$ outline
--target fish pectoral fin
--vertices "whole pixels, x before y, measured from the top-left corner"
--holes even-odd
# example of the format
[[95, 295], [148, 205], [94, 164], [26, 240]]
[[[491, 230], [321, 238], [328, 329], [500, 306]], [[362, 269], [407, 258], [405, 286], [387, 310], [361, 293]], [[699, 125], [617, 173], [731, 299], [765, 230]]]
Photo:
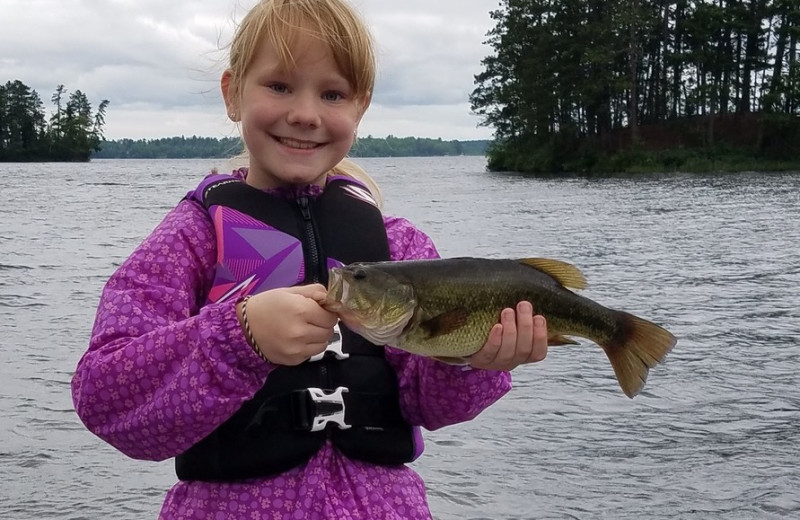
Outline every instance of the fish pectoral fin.
[[518, 260], [522, 264], [540, 271], [550, 276], [563, 286], [578, 289], [583, 289], [587, 286], [587, 282], [584, 276], [577, 267], [571, 264], [558, 260], [543, 258], [527, 258]]
[[577, 341], [559, 334], [556, 335], [550, 336], [548, 338], [548, 346], [576, 345], [581, 344]]
[[431, 338], [450, 333], [466, 325], [469, 314], [465, 309], [456, 309], [447, 311], [420, 323], [420, 327], [427, 332], [429, 338]]
[[468, 365], [467, 359], [460, 357], [435, 356], [434, 356], [432, 358], [443, 363], [451, 365], [464, 366]]

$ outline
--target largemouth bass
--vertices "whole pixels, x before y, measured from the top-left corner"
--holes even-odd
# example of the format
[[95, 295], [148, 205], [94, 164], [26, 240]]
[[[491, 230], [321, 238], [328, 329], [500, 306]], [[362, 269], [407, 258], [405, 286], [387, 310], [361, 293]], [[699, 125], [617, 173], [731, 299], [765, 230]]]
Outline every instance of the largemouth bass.
[[506, 259], [453, 258], [394, 262], [358, 263], [330, 270], [327, 298], [322, 302], [323, 307], [338, 314], [346, 326], [376, 345], [388, 345], [413, 353], [451, 362], [463, 362], [485, 344], [491, 327], [498, 322], [502, 308], [514, 308], [519, 301], [531, 301], [535, 313], [543, 315], [547, 321], [549, 345], [578, 344], [570, 336], [586, 338], [602, 347], [609, 359], [622, 390], [629, 398], [638, 394], [644, 385], [650, 368], [661, 362], [676, 343], [676, 338], [664, 328], [629, 313], [605, 307], [568, 289], [583, 289], [587, 281], [575, 266], [561, 261], [541, 258]]

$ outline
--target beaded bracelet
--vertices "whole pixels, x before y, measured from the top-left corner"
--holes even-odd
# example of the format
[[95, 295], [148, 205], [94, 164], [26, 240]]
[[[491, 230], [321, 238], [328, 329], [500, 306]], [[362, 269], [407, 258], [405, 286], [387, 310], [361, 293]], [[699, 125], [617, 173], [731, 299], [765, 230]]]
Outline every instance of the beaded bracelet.
[[246, 296], [242, 301], [241, 313], [242, 315], [242, 321], [245, 329], [247, 340], [249, 344], [253, 350], [260, 358], [266, 362], [270, 362], [267, 358], [256, 342], [252, 333], [247, 316], [246, 311], [247, 303], [251, 296]]

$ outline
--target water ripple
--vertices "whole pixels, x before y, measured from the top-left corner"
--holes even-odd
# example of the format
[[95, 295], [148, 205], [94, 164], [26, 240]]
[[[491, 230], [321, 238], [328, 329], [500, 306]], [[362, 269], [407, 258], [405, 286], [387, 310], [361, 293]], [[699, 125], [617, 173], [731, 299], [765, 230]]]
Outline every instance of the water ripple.
[[[800, 328], [798, 247], [800, 243], [800, 174], [661, 175], [657, 177], [545, 180], [486, 173], [481, 158], [458, 158], [368, 159], [359, 161], [375, 176], [386, 196], [388, 213], [405, 216], [432, 236], [443, 256], [467, 255], [493, 257], [548, 256], [571, 261], [583, 271], [591, 284], [584, 294], [608, 305], [640, 314], [667, 326], [680, 340], [664, 364], [653, 369], [642, 393], [632, 401], [622, 395], [603, 351], [592, 343], [551, 349], [545, 362], [517, 369], [511, 393], [471, 422], [427, 433], [426, 454], [413, 465], [425, 478], [434, 516], [441, 520], [472, 519], [780, 519], [800, 517]], [[218, 161], [95, 161], [82, 165], [52, 164], [45, 182], [21, 184], [9, 180], [31, 175], [40, 165], [0, 165], [16, 173], [0, 176], [8, 200], [0, 212], [0, 242], [13, 244], [0, 263], [0, 429], [5, 432], [0, 450], [5, 485], [0, 493], [0, 518], [35, 519], [155, 518], [174, 476], [172, 464], [131, 461], [87, 432], [72, 410], [68, 381], [85, 347], [101, 288], [109, 275], [174, 204]], [[14, 225], [20, 215], [30, 215], [29, 200], [41, 201], [42, 206], [24, 227]], [[72, 198], [58, 197], [67, 187]]]

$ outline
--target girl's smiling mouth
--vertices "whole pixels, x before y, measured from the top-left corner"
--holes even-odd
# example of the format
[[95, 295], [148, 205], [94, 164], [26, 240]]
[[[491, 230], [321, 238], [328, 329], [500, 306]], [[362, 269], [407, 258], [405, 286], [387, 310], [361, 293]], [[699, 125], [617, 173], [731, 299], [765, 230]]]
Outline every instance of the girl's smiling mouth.
[[279, 137], [274, 137], [278, 142], [284, 146], [295, 149], [304, 150], [308, 150], [316, 148], [322, 146], [322, 144], [314, 142], [308, 141], [303, 141], [291, 138]]

